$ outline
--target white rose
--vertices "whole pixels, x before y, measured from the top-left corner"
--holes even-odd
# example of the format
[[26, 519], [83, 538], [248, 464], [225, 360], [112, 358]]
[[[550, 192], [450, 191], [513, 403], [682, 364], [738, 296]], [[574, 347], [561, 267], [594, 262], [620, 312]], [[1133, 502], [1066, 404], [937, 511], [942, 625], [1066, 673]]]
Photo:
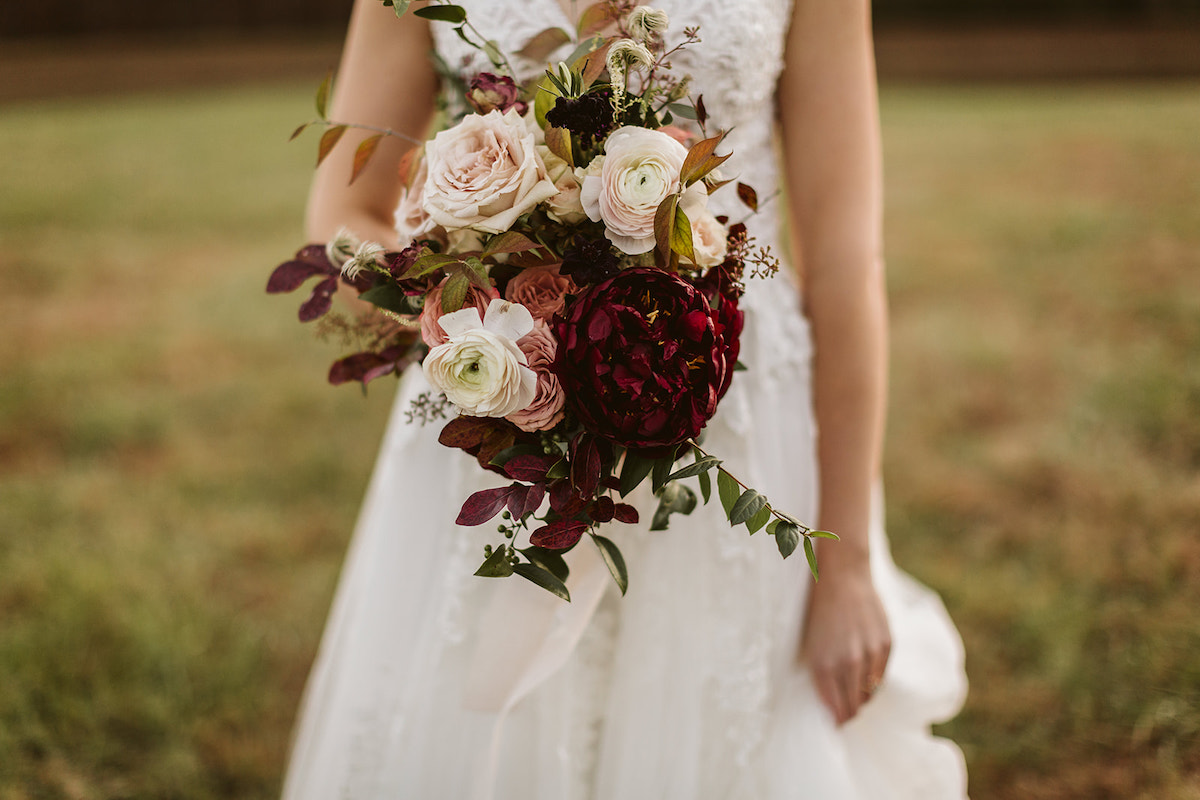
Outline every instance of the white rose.
[[692, 232], [693, 248], [695, 258], [694, 263], [701, 267], [712, 267], [724, 262], [727, 252], [727, 232], [725, 228], [708, 209], [704, 208], [688, 216]]
[[[655, 247], [654, 220], [658, 207], [664, 199], [680, 190], [680, 172], [688, 150], [672, 137], [657, 130], [626, 126], [612, 133], [607, 140], [603, 160], [597, 167], [593, 162], [584, 173], [580, 200], [589, 219], [604, 222], [608, 239], [625, 254], [635, 255], [648, 252]], [[706, 207], [707, 195], [702, 184], [698, 182], [687, 188], [679, 204], [690, 219], [697, 211]]]
[[535, 149], [534, 135], [514, 108], [504, 113], [496, 110], [484, 115], [470, 114], [453, 128], [440, 132], [426, 146], [427, 177], [424, 186], [423, 207], [435, 223], [449, 230], [470, 228], [489, 233], [500, 233], [508, 230], [519, 216], [558, 192]]
[[450, 340], [431, 349], [423, 363], [424, 374], [431, 385], [440, 391], [465, 414], [484, 417], [504, 417], [526, 408], [534, 401], [537, 389], [537, 375], [527, 365], [527, 358], [515, 342], [533, 330], [534, 322], [528, 310], [518, 304], [496, 299], [490, 303], [482, 319], [477, 308], [472, 307], [441, 316], [439, 323]]
[[553, 220], [565, 224], [576, 224], [587, 218], [580, 201], [581, 181], [568, 163], [552, 153], [545, 145], [537, 147], [546, 167], [549, 178], [560, 192], [546, 202], [547, 213]]

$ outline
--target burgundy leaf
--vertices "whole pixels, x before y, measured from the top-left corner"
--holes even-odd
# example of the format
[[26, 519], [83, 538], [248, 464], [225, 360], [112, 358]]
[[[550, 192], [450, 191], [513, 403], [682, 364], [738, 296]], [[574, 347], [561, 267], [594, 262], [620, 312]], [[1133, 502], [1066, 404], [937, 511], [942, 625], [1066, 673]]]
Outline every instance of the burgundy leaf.
[[315, 286], [309, 298], [300, 306], [299, 313], [300, 322], [307, 322], [319, 318], [330, 310], [332, 303], [332, 297], [338, 286], [338, 279], [333, 276], [322, 281]]
[[278, 266], [271, 274], [266, 289], [267, 293], [285, 293], [293, 291], [298, 288], [309, 278], [315, 275], [326, 274], [326, 271], [315, 265], [297, 260], [291, 260]]
[[448, 422], [440, 433], [438, 441], [444, 446], [466, 450], [479, 447], [487, 433], [495, 426], [495, 419], [462, 415]]
[[550, 491], [550, 500], [551, 508], [562, 516], [567, 517], [572, 517], [584, 509], [587, 505], [587, 499], [576, 491], [568, 480], [558, 480], [551, 484]]
[[504, 508], [514, 490], [525, 489], [519, 484], [514, 484], [509, 486], [478, 491], [471, 495], [464, 503], [456, 520], [456, 524], [467, 526], [480, 525], [490, 520]]
[[583, 495], [589, 497], [594, 495], [599, 484], [601, 476], [601, 457], [594, 437], [582, 435], [573, 442], [575, 446], [571, 461], [571, 480], [576, 489]]
[[556, 457], [532, 454], [525, 454], [515, 456], [503, 465], [504, 472], [514, 479], [532, 482], [544, 480], [549, 469], [558, 461]]
[[623, 503], [618, 503], [614, 505], [614, 517], [617, 521], [628, 524], [636, 524], [639, 520], [639, 515], [637, 510], [634, 506]]
[[334, 362], [329, 371], [328, 380], [331, 385], [339, 385], [353, 381], [362, 381], [365, 385], [371, 378], [365, 377], [385, 365], [394, 367], [394, 361], [390, 361], [379, 354], [371, 352], [360, 352]]
[[562, 519], [536, 529], [531, 535], [530, 543], [536, 546], [552, 549], [566, 549], [577, 543], [589, 527], [588, 523], [571, 519]]
[[526, 514], [537, 511], [546, 495], [545, 483], [535, 483], [527, 487], [523, 486], [519, 489], [514, 488], [507, 501], [509, 510], [515, 518], [519, 519]]
[[615, 509], [615, 505], [611, 497], [606, 495], [598, 498], [593, 504], [590, 513], [591, 517], [597, 522], [603, 523], [611, 521], [614, 517]]

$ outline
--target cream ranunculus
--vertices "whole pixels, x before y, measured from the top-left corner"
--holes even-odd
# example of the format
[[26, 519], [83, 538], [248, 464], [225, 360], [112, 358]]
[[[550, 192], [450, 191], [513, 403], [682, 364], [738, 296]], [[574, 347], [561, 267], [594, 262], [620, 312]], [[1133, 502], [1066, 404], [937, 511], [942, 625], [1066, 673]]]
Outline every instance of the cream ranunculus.
[[485, 417], [504, 417], [526, 408], [533, 402], [537, 391], [537, 374], [527, 366], [527, 358], [516, 342], [534, 328], [533, 318], [523, 306], [498, 299], [491, 301], [482, 319], [477, 308], [468, 308], [442, 316], [439, 322], [450, 340], [430, 350], [423, 363], [424, 374], [431, 385], [440, 391], [466, 415]]
[[[663, 200], [680, 189], [680, 171], [688, 150], [672, 137], [659, 131], [626, 125], [612, 133], [607, 140], [602, 163], [596, 168], [590, 164], [584, 175], [581, 191], [581, 202], [589, 219], [604, 222], [608, 239], [623, 252], [632, 255], [649, 252], [655, 247], [654, 221], [657, 208]], [[706, 207], [707, 193], [699, 182], [686, 188], [680, 204], [689, 218], [697, 211]]]
[[688, 216], [692, 232], [693, 248], [695, 258], [694, 263], [701, 267], [712, 267], [724, 262], [727, 252], [727, 232], [725, 228], [708, 209], [703, 208]]
[[492, 111], [484, 115], [470, 114], [453, 128], [440, 132], [426, 146], [426, 177], [423, 206], [434, 222], [449, 230], [469, 228], [489, 233], [500, 233], [509, 229], [518, 217], [558, 192], [535, 148], [534, 134], [514, 108], [506, 112]]

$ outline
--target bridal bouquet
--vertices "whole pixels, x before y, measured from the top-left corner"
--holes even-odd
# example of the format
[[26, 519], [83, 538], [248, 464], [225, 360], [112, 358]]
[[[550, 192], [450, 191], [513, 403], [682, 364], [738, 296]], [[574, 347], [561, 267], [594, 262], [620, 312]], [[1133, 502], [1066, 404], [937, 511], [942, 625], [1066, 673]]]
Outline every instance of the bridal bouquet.
[[[395, 218], [400, 249], [358, 240], [346, 230], [326, 245], [308, 245], [271, 274], [268, 292], [292, 292], [313, 276], [321, 278], [299, 310], [302, 322], [324, 317], [324, 328], [356, 342], [361, 350], [334, 363], [330, 383], [367, 382], [419, 362], [433, 391], [420, 395], [407, 411], [411, 422], [447, 419], [438, 441], [476, 457], [480, 466], [512, 482], [467, 497], [455, 522], [474, 527], [499, 517], [503, 540], [486, 548], [478, 576], [518, 575], [568, 600], [564, 553], [587, 536], [597, 547], [623, 593], [629, 580], [619, 547], [598, 531], [605, 522], [636, 523], [640, 512], [622, 499], [648, 479], [658, 501], [650, 528], [665, 529], [670, 515], [691, 513], [700, 499], [682, 480], [696, 477], [703, 502], [709, 502], [715, 471], [718, 494], [731, 525], [745, 525], [751, 534], [765, 527], [786, 559], [802, 540], [811, 570], [817, 573], [812, 538], [834, 535], [809, 529], [732, 476], [699, 440], [738, 369], [744, 279], [774, 275], [779, 261], [756, 245], [745, 226], [710, 212], [707, 196], [729, 182], [719, 176], [721, 134], [708, 135], [703, 97], [689, 98], [689, 80], [672, 77], [667, 59], [680, 48], [700, 42], [697, 29], [686, 29], [680, 46], [666, 48], [667, 14], [623, 0], [606, 0], [584, 11], [576, 36], [555, 27], [538, 35], [516, 55], [537, 61], [574, 38], [582, 39], [573, 55], [523, 86], [498, 46], [474, 28], [459, 5], [430, 2], [412, 13], [453, 26], [461, 38], [486, 53], [493, 69], [465, 79], [443, 67], [458, 103], [446, 103], [444, 129], [409, 153], [400, 168], [405, 184]], [[318, 120], [326, 128], [319, 144], [319, 164], [349, 128], [365, 128], [370, 134], [357, 147], [351, 180], [366, 166], [383, 136], [396, 134], [327, 118], [328, 78], [317, 93]], [[355, 319], [327, 314], [340, 283], [348, 284], [380, 312]], [[752, 213], [759, 203], [754, 189], [738, 183], [736, 193]], [[381, 0], [403, 16], [412, 0]]]

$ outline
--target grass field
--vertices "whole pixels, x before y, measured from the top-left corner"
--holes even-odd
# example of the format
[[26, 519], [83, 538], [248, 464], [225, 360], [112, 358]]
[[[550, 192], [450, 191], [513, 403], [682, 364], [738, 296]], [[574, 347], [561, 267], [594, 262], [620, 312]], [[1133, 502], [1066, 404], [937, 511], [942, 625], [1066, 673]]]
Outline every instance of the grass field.
[[[313, 341], [294, 321], [295, 301], [261, 294], [269, 269], [301, 243], [300, 214], [309, 174], [312, 144], [283, 144], [292, 126], [309, 114], [310, 86], [0, 107], [0, 514], [0, 798], [272, 798], [277, 792], [293, 715], [384, 419], [389, 392], [328, 389], [321, 378], [335, 351]], [[1200, 297], [1200, 84], [982, 89], [884, 86], [883, 102], [888, 165], [888, 251], [893, 304], [893, 402], [887, 468], [890, 528], [898, 561], [942, 593], [967, 642], [972, 691], [965, 713], [944, 728], [966, 750], [975, 800], [1049, 798], [1200, 798]]]

